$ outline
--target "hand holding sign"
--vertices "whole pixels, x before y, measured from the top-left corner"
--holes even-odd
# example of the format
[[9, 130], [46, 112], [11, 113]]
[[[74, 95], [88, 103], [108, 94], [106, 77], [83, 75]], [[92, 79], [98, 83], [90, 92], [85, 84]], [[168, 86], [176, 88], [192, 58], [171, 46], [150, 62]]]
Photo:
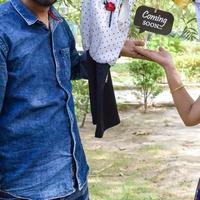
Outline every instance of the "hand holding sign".
[[145, 6], [142, 6], [137, 9], [136, 14], [134, 21], [135, 26], [139, 28], [141, 33], [145, 31], [147, 31], [163, 35], [168, 35], [172, 30], [174, 19], [173, 15], [171, 13], [160, 10], [157, 10], [157, 9]]

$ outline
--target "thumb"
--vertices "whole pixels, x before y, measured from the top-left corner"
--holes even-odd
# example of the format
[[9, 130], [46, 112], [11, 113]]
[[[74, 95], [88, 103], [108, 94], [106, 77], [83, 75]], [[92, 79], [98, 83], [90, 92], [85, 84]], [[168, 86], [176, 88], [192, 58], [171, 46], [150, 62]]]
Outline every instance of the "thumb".
[[145, 45], [144, 41], [139, 40], [135, 40], [134, 42], [135, 46], [144, 46]]

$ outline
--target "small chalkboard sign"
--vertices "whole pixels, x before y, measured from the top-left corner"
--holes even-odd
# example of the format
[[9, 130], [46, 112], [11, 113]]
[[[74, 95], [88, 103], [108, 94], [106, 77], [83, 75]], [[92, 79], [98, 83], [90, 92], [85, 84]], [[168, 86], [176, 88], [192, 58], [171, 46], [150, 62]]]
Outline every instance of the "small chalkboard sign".
[[153, 8], [151, 7], [143, 6], [141, 6], [137, 9], [136, 14], [134, 21], [135, 26], [140, 29], [140, 33], [147, 31], [163, 35], [167, 35], [171, 33], [173, 26], [174, 21], [174, 17], [171, 13]]

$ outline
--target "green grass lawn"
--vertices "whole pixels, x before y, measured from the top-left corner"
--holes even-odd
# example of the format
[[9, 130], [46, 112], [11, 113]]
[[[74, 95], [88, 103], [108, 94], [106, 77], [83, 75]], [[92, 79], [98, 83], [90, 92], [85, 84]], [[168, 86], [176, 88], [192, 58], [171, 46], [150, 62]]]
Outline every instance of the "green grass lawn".
[[111, 68], [112, 78], [114, 83], [120, 83], [124, 85], [132, 85], [132, 78], [129, 72], [129, 65], [131, 64], [127, 63], [123, 63], [125, 64], [120, 63], [118, 64], [117, 64]]
[[[161, 146], [155, 145], [145, 145], [137, 150], [137, 152], [128, 153], [122, 152], [109, 152], [102, 150], [90, 151], [92, 150], [87, 150], [86, 154], [87, 153], [90, 165], [90, 176], [89, 180], [91, 199], [94, 200], [176, 200], [171, 197], [164, 196], [160, 197], [158, 195], [158, 189], [154, 181], [148, 174], [152, 172], [152, 173], [162, 165], [164, 164], [162, 159], [161, 152], [163, 151]], [[139, 158], [138, 155], [143, 155]]]

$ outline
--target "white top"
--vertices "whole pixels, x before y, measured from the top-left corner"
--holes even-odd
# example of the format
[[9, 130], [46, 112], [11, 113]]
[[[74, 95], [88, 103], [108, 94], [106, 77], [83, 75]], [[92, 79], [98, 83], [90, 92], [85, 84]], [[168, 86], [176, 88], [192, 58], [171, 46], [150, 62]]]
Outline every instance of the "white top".
[[117, 60], [125, 42], [128, 36], [132, 6], [135, 0], [107, 0], [115, 4], [116, 8], [112, 15], [111, 26], [109, 27], [110, 16], [111, 12], [106, 9], [104, 4], [105, 0], [83, 0], [82, 5], [81, 29], [82, 41], [84, 50], [89, 50], [91, 56], [96, 62], [101, 63], [108, 63], [111, 65], [115, 64]]

